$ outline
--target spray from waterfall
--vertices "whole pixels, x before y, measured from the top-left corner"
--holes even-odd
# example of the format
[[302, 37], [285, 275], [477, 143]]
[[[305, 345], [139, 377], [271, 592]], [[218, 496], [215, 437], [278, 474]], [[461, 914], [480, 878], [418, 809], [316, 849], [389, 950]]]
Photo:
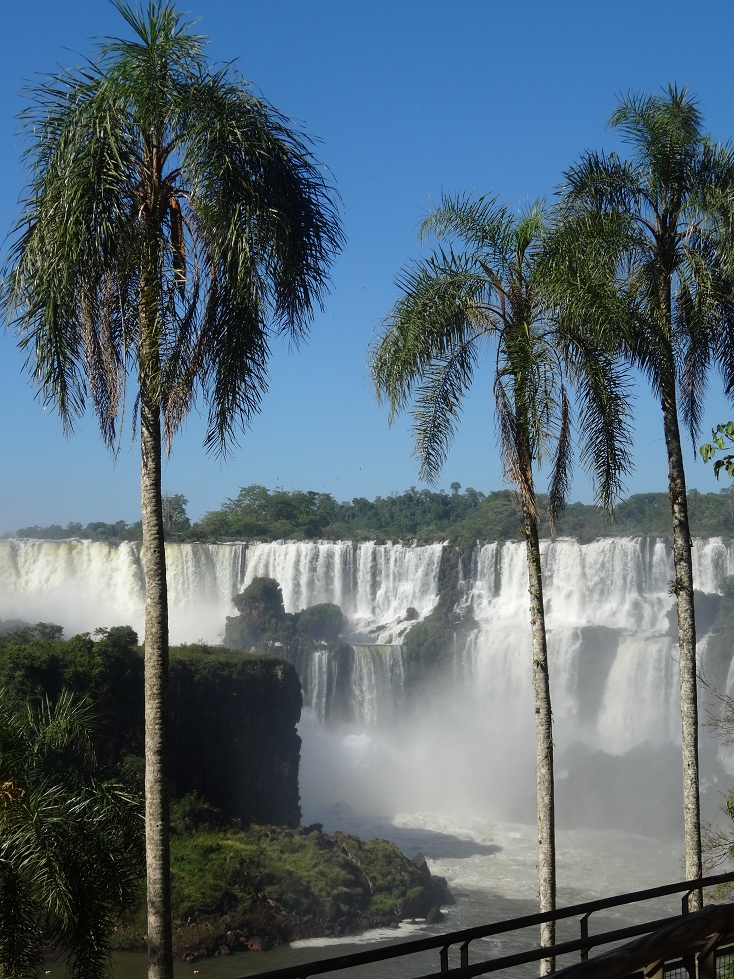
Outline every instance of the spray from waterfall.
[[[349, 620], [346, 651], [335, 654], [317, 645], [308, 662], [300, 665], [306, 706], [300, 729], [304, 740], [301, 783], [305, 819], [316, 818], [324, 804], [337, 801], [388, 814], [403, 810], [459, 811], [532, 821], [534, 810], [534, 753], [525, 554], [521, 542], [481, 545], [462, 567], [461, 606], [471, 626], [447, 653], [453, 668], [436, 681], [408, 691], [402, 642], [414, 621], [423, 622], [438, 602], [442, 544], [423, 547], [373, 543], [281, 542], [251, 544], [167, 544], [172, 641], [218, 641], [233, 610], [231, 599], [256, 576], [274, 577], [281, 585], [286, 611], [295, 612], [323, 601], [338, 604]], [[611, 825], [644, 831], [652, 824], [675, 832], [681, 807], [676, 642], [670, 626], [672, 557], [665, 540], [609, 538], [582, 545], [567, 539], [542, 544], [557, 762], [559, 824]], [[59, 622], [68, 634], [126, 623], [143, 632], [143, 579], [138, 545], [66, 541], [9, 540], [0, 542], [0, 618]], [[698, 542], [694, 550], [696, 588], [715, 599], [734, 570], [734, 546], [714, 538]], [[703, 766], [715, 805], [732, 761], [707, 737], [702, 738]]]

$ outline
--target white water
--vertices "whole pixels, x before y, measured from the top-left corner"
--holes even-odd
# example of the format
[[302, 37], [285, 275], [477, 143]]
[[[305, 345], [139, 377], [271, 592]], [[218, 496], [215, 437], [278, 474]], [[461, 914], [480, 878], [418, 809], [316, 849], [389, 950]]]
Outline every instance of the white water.
[[[463, 604], [478, 626], [452, 653], [454, 672], [412, 707], [403, 696], [403, 662], [398, 644], [410, 625], [404, 613], [413, 606], [421, 619], [436, 605], [442, 548], [323, 542], [276, 542], [271, 544], [167, 545], [173, 641], [219, 640], [226, 616], [236, 614], [230, 599], [258, 574], [279, 580], [288, 612], [326, 601], [338, 603], [349, 618], [352, 646], [345, 665], [348, 689], [334, 715], [335, 666], [324, 649], [315, 653], [303, 674], [307, 705], [299, 728], [303, 740], [301, 782], [305, 822], [326, 818], [335, 803], [347, 803], [356, 812], [380, 813], [389, 834], [408, 848], [408, 830], [427, 852], [435, 834], [502, 849], [457, 856], [432, 855], [435, 868], [469, 893], [484, 888], [503, 898], [534, 899], [536, 888], [532, 822], [534, 803], [534, 733], [525, 552], [522, 543], [489, 544], [476, 549], [463, 581]], [[680, 801], [679, 719], [676, 644], [670, 630], [672, 558], [665, 540], [603, 539], [583, 546], [569, 539], [542, 545], [554, 712], [561, 887], [592, 895], [677, 877]], [[82, 542], [0, 541], [0, 617], [61, 623], [68, 634], [128, 623], [142, 633], [144, 591], [138, 546]], [[716, 595], [734, 570], [734, 548], [718, 539], [696, 541], [694, 579], [697, 591]], [[709, 809], [715, 811], [720, 789], [729, 788], [734, 752], [722, 755], [703, 729], [702, 754]], [[662, 836], [663, 843], [645, 844], [633, 832]], [[343, 816], [344, 829], [357, 817]]]
[[[557, 744], [563, 746], [579, 740], [590, 749], [621, 756], [638, 746], [674, 744], [679, 740], [676, 649], [666, 616], [673, 604], [668, 585], [673, 575], [670, 549], [664, 540], [605, 538], [583, 546], [572, 540], [541, 543]], [[225, 617], [236, 612], [230, 599], [259, 574], [279, 580], [288, 612], [322, 602], [336, 602], [349, 618], [354, 648], [348, 667], [351, 707], [342, 715], [364, 727], [366, 736], [379, 739], [379, 724], [399, 711], [403, 674], [398, 642], [410, 626], [404, 612], [412, 605], [422, 619], [436, 603], [442, 545], [411, 547], [395, 544], [281, 541], [268, 544], [170, 544], [166, 546], [172, 641], [221, 640]], [[455, 673], [467, 681], [463, 706], [442, 699], [441, 714], [486, 743], [524, 744], [530, 731], [530, 655], [525, 548], [519, 541], [476, 547], [464, 584], [464, 603], [479, 627], [455, 653]], [[79, 540], [59, 541], [0, 541], [0, 617], [61, 623], [68, 634], [128, 623], [142, 633], [144, 588], [139, 546], [131, 543], [116, 546]], [[715, 538], [696, 542], [694, 578], [697, 591], [720, 594], [726, 576], [734, 573], [734, 548]], [[327, 716], [333, 668], [324, 653], [316, 653], [306, 676], [307, 702], [322, 722]]]
[[[218, 642], [223, 637], [225, 617], [236, 613], [231, 599], [256, 576], [274, 577], [281, 583], [286, 611], [291, 612], [322, 602], [333, 602], [341, 606], [356, 632], [366, 632], [372, 642], [390, 643], [406, 608], [412, 606], [423, 616], [435, 605], [441, 546], [415, 547], [387, 544], [277, 541], [269, 544], [166, 544], [171, 636], [173, 642], [197, 641]], [[125, 543], [118, 546], [79, 540], [58, 541], [0, 540], [0, 618], [55, 622], [64, 626], [67, 634], [120, 624], [131, 624], [142, 636], [144, 613], [144, 586], [139, 544]]]

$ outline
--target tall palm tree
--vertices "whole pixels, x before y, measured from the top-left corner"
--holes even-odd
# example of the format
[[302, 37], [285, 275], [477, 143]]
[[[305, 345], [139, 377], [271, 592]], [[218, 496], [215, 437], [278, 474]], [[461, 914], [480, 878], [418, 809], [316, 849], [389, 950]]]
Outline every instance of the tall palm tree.
[[[627, 162], [614, 154], [586, 153], [566, 175], [559, 222], [549, 252], [546, 280], [555, 282], [567, 322], [590, 334], [646, 375], [661, 407], [668, 462], [675, 576], [670, 589], [677, 599], [684, 791], [685, 867], [687, 879], [698, 879], [702, 873], [698, 761], [698, 721], [696, 678], [696, 640], [691, 545], [680, 429], [681, 420], [696, 444], [709, 368], [717, 366], [729, 394], [734, 388], [734, 150], [714, 143], [703, 133], [701, 112], [686, 90], [671, 86], [663, 95], [630, 94], [621, 99], [610, 121], [633, 150]], [[692, 906], [700, 905], [700, 891], [693, 899]]]
[[25, 119], [31, 180], [5, 273], [3, 301], [44, 402], [57, 408], [68, 432], [91, 400], [106, 444], [117, 446], [130, 374], [135, 385], [134, 412], [140, 425], [142, 521], [145, 580], [146, 811], [149, 975], [172, 976], [166, 756], [166, 704], [168, 649], [167, 593], [161, 494], [161, 456], [198, 396], [208, 405], [207, 449], [224, 450], [258, 410], [266, 387], [269, 346], [274, 335], [286, 334], [296, 343], [305, 336], [313, 311], [325, 294], [329, 264], [343, 242], [333, 195], [305, 137], [252, 92], [231, 66], [213, 70], [203, 55], [203, 38], [194, 34], [168, 0], [152, 0], [143, 11], [113, 0], [135, 36], [133, 40], [109, 39], [100, 46], [98, 62], [52, 76], [31, 91]]
[[67, 968], [72, 979], [100, 979], [107, 974], [111, 931], [116, 918], [137, 904], [143, 872], [142, 807], [119, 786], [101, 778], [94, 743], [94, 717], [88, 703], [64, 692], [54, 705], [44, 699], [38, 706], [12, 704], [5, 690], [0, 697], [0, 973], [10, 979], [23, 979], [36, 974], [42, 960], [44, 940], [51, 940], [67, 957]]
[[[582, 460], [596, 475], [600, 501], [609, 507], [618, 493], [620, 476], [627, 466], [624, 395], [625, 379], [613, 362], [585, 340], [569, 347], [565, 363], [558, 356], [559, 342], [536, 271], [546, 220], [544, 207], [537, 203], [516, 216], [494, 199], [444, 196], [440, 206], [432, 209], [421, 227], [421, 239], [432, 234], [448, 243], [406, 269], [397, 281], [402, 292], [371, 351], [371, 371], [378, 397], [389, 402], [392, 420], [413, 401], [414, 447], [422, 477], [434, 482], [449, 450], [463, 402], [483, 350], [493, 353], [495, 411], [505, 475], [518, 490], [523, 514], [529, 579], [533, 685], [536, 728], [539, 886], [541, 912], [554, 910], [556, 893], [552, 719], [534, 471], [546, 461], [552, 463], [548, 502], [552, 522], [565, 501], [572, 463], [571, 404], [565, 387], [568, 375], [579, 385], [580, 430], [584, 433]], [[555, 944], [553, 922], [541, 926], [541, 942], [545, 947]], [[543, 975], [554, 969], [551, 957], [542, 963]]]

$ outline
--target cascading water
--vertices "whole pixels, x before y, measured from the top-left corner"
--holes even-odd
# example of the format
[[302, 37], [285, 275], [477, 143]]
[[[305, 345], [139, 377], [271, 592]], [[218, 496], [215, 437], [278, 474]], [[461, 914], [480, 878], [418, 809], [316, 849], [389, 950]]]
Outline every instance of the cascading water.
[[[258, 575], [279, 580], [287, 612], [322, 602], [338, 603], [348, 618], [351, 645], [331, 653], [319, 649], [300, 666], [306, 703], [317, 723], [345, 723], [359, 728], [360, 745], [369, 744], [357, 766], [362, 784], [366, 768], [377, 767], [389, 795], [397, 784], [401, 795], [411, 790], [413, 781], [401, 768], [401, 758], [417, 772], [430, 756], [435, 766], [444, 762], [453, 800], [482, 807], [532, 791], [533, 741], [529, 628], [525, 550], [521, 541], [477, 546], [464, 573], [462, 603], [477, 627], [451, 651], [458, 685], [428, 694], [417, 710], [410, 711], [402, 695], [404, 668], [399, 642], [411, 625], [404, 614], [411, 606], [420, 621], [436, 604], [442, 546], [333, 542], [279, 542], [250, 544], [167, 544], [172, 641], [220, 640], [225, 617], [234, 611], [230, 598]], [[557, 751], [581, 744], [589, 751], [621, 756], [640, 746], [674, 745], [679, 739], [676, 650], [670, 624], [672, 563], [669, 546], [661, 539], [606, 538], [582, 545], [570, 539], [541, 544]], [[127, 622], [142, 631], [144, 591], [139, 545], [67, 541], [0, 541], [0, 618], [54, 621], [64, 625], [67, 634]], [[714, 537], [693, 547], [696, 590], [716, 594], [734, 569], [734, 547]], [[415, 758], [414, 733], [426, 726], [419, 739], [423, 761]], [[346, 763], [347, 782], [339, 776], [339, 792], [348, 795], [350, 763]], [[400, 727], [400, 752], [385, 740]], [[473, 777], [477, 764], [492, 774], [487, 780]], [[430, 805], [429, 777], [421, 793]], [[388, 801], [378, 784], [373, 789], [384, 803]], [[514, 751], [497, 750], [497, 745], [512, 743]]]
[[[511, 819], [530, 825], [534, 814], [534, 735], [525, 547], [519, 542], [481, 545], [463, 566], [460, 602], [470, 628], [448, 653], [454, 668], [417, 695], [406, 691], [406, 665], [400, 643], [414, 621], [422, 621], [437, 603], [443, 545], [413, 546], [368, 543], [282, 542], [251, 544], [167, 544], [172, 641], [220, 640], [226, 616], [235, 613], [231, 598], [258, 575], [278, 579], [288, 613], [325, 601], [338, 604], [350, 621], [345, 645], [317, 648], [299, 664], [306, 702], [300, 729], [303, 740], [301, 778], [305, 822], [320, 818], [330, 825], [329, 804], [341, 802], [353, 808], [338, 810], [342, 826], [354, 810], [387, 814], [393, 821], [379, 829], [409, 849], [406, 826], [423, 827], [415, 845], [431, 855], [430, 847], [457, 835], [479, 847], [465, 863], [437, 858], [439, 871], [471, 890], [485, 874], [507, 873], [505, 885], [493, 878], [495, 891], [535, 894], [532, 830], [495, 821]], [[569, 851], [559, 867], [578, 864], [563, 828], [576, 834], [609, 830], [679, 834], [681, 809], [677, 651], [671, 613], [672, 556], [665, 540], [606, 538], [584, 545], [569, 539], [542, 543], [554, 722], [559, 845]], [[144, 588], [138, 545], [56, 541], [0, 541], [0, 618], [60, 622], [68, 634], [126, 622], [142, 632]], [[695, 589], [712, 597], [722, 593], [726, 577], [734, 573], [734, 546], [715, 538], [697, 541], [693, 551]], [[619, 863], [612, 886], [618, 890], [676, 876], [677, 845], [662, 858]], [[734, 752], [720, 753], [704, 729], [701, 740], [704, 774], [714, 811], [734, 763]], [[701, 620], [699, 651], [705, 650], [708, 625]], [[606, 862], [595, 871], [599, 880], [611, 880]], [[605, 861], [617, 844], [604, 837]], [[508, 857], [494, 854], [499, 839]], [[580, 866], [596, 858], [588, 848]], [[657, 869], [638, 874], [637, 865]]]
[[256, 576], [271, 577], [281, 584], [286, 612], [296, 611], [321, 602], [332, 602], [340, 606], [350, 621], [351, 632], [377, 643], [390, 643], [398, 623], [408, 607], [414, 607], [421, 616], [430, 611], [437, 599], [438, 575], [442, 545], [421, 547], [390, 544], [335, 542], [276, 542], [271, 544], [254, 544], [248, 548], [243, 587]]
[[295, 662], [301, 678], [305, 706], [313, 711], [320, 722], [344, 722], [370, 726], [391, 722], [402, 700], [404, 680], [404, 671], [401, 646], [380, 644], [341, 644], [335, 648], [317, 647], [300, 661], [296, 658]]
[[[233, 613], [232, 596], [245, 588], [255, 576], [276, 577], [282, 588], [286, 611], [295, 611], [324, 601], [339, 604], [350, 620], [352, 632], [370, 642], [390, 644], [407, 607], [414, 607], [422, 617], [436, 602], [442, 545], [416, 547], [388, 544], [337, 542], [277, 542], [266, 544], [166, 544], [166, 553], [172, 642], [221, 641], [226, 616]], [[79, 540], [52, 541], [0, 540], [0, 618], [55, 622], [64, 625], [67, 635], [125, 622], [143, 633], [144, 585], [139, 544], [123, 543], [118, 546]]]

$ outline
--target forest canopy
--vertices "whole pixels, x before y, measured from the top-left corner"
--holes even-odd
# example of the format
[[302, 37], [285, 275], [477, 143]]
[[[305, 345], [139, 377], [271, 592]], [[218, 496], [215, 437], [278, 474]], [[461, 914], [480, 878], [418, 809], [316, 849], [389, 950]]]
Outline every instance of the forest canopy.
[[[517, 496], [508, 489], [487, 494], [452, 482], [450, 492], [415, 488], [372, 500], [362, 497], [339, 503], [331, 494], [278, 488], [271, 490], [256, 484], [241, 488], [239, 494], [191, 525], [185, 511], [185, 498], [180, 495], [170, 497], [177, 502], [176, 517], [165, 530], [170, 540], [213, 542], [239, 540], [270, 541], [280, 539], [413, 540], [424, 543], [447, 540], [465, 547], [474, 541], [508, 540], [521, 538], [522, 514]], [[557, 536], [573, 537], [583, 542], [603, 536], [671, 535], [671, 517], [667, 492], [634, 494], [617, 505], [613, 522], [595, 506], [581, 503], [569, 504], [557, 521]], [[719, 493], [701, 493], [695, 489], [688, 492], [689, 514], [693, 536], [734, 538], [734, 487], [723, 488]], [[7, 537], [59, 540], [72, 537], [113, 542], [141, 539], [140, 524], [97, 522], [22, 528]], [[545, 508], [545, 498], [540, 495], [541, 536], [550, 537], [550, 527]]]

